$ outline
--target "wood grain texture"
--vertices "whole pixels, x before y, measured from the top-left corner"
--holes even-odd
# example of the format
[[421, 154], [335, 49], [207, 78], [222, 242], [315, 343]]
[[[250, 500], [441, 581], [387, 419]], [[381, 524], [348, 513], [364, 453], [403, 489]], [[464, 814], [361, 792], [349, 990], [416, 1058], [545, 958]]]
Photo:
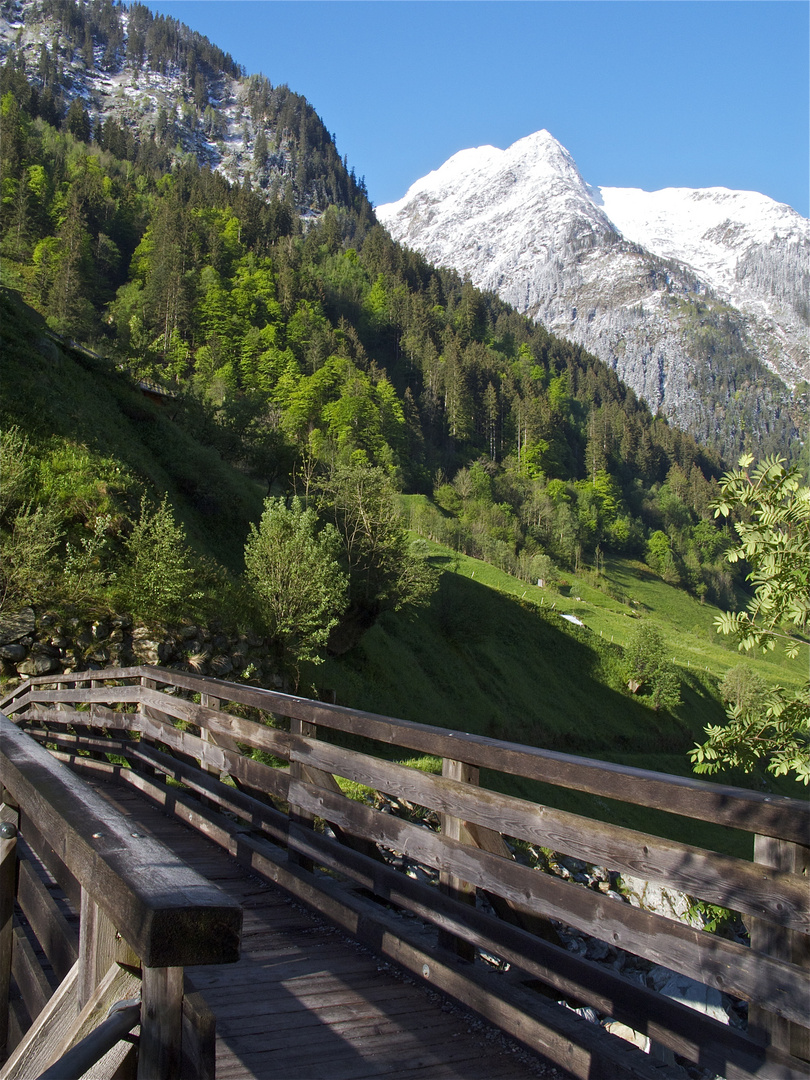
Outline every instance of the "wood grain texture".
[[22, 859], [19, 868], [18, 901], [47, 959], [52, 966], [57, 978], [61, 981], [75, 962], [78, 955], [78, 948], [75, 928], [66, 918], [29, 859]]
[[182, 1010], [184, 973], [181, 967], [146, 968], [142, 968], [141, 999], [141, 1028], [138, 1061], [137, 1080], [180, 1080], [182, 1057]]
[[0, 1080], [28, 1080], [39, 1075], [54, 1059], [56, 1049], [69, 1034], [78, 1014], [77, 1002], [78, 966], [77, 962], [54, 993], [43, 1011], [35, 1018], [31, 1027], [27, 1030], [0, 1072]]
[[17, 846], [16, 826], [11, 822], [6, 822], [5, 827], [14, 834], [6, 838], [0, 837], [0, 1054], [4, 1051], [8, 1042], [8, 1008], [11, 980], [14, 943], [13, 918], [16, 888]]
[[14, 936], [12, 962], [12, 973], [30, 1017], [37, 1017], [52, 996], [53, 990], [22, 927], [15, 925], [13, 929]]
[[722, 990], [749, 1000], [767, 999], [774, 1012], [801, 1024], [805, 1019], [804, 1001], [807, 988], [806, 974], [793, 965], [762, 954], [672, 920], [639, 909], [483, 851], [477, 851], [421, 827], [336, 796], [300, 781], [291, 780], [290, 793], [299, 805], [328, 820], [350, 828], [439, 871], [448, 870], [479, 887], [516, 901], [539, 915], [555, 918], [579, 930]]
[[134, 832], [124, 818], [111, 812], [109, 806], [5, 717], [0, 717], [0, 761], [4, 781], [43, 835], [47, 835], [57, 855], [109, 917], [145, 964], [156, 966], [178, 966], [190, 962], [224, 962], [237, 959], [242, 912], [222, 894], [154, 840]]
[[810, 932], [810, 908], [807, 897], [807, 880], [801, 876], [666, 840], [652, 835], [590, 819], [489, 790], [448, 775], [441, 777], [322, 742], [292, 739], [291, 759], [312, 765], [441, 813], [450, 820], [458, 819], [599, 865], [673, 887], [702, 899], [764, 918], [770, 918], [804, 933]]

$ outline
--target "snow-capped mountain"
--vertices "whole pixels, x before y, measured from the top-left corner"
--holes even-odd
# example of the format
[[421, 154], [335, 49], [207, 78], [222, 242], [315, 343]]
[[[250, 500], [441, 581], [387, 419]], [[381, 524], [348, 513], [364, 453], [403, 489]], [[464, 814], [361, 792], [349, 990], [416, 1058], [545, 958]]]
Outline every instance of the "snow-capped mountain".
[[649, 193], [637, 189], [595, 188], [585, 182], [570, 154], [546, 131], [537, 132], [502, 150], [489, 146], [459, 152], [434, 172], [415, 183], [401, 201], [377, 207], [376, 214], [395, 237], [439, 265], [452, 267], [557, 333], [579, 343], [613, 366], [647, 403], [705, 440], [716, 434], [718, 409], [726, 415], [741, 391], [762, 398], [755, 412], [764, 428], [784, 422], [790, 394], [770, 377], [767, 368], [789, 387], [808, 377], [808, 297], [810, 293], [810, 223], [789, 207], [756, 193], [720, 189], [670, 189]]

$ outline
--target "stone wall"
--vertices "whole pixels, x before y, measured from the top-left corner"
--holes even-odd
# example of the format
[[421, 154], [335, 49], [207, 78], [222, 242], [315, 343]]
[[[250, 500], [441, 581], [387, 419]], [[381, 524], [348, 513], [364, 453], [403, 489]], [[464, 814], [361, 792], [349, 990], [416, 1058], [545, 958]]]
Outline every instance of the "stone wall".
[[257, 685], [279, 688], [283, 682], [271, 660], [266, 639], [252, 634], [227, 634], [217, 625], [148, 626], [136, 623], [128, 616], [116, 615], [91, 621], [78, 616], [50, 611], [37, 612], [30, 607], [16, 613], [0, 615], [0, 675], [12, 685], [24, 677], [147, 664], [165, 666], [224, 679], [245, 680]]

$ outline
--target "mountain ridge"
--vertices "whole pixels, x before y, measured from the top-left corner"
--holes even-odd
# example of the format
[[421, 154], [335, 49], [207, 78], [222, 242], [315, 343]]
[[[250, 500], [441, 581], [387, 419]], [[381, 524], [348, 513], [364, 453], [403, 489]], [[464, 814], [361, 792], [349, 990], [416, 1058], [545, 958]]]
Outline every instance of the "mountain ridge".
[[[762, 438], [772, 435], [764, 411], [781, 420], [786, 443], [799, 435], [800, 426], [792, 416], [789, 390], [809, 376], [806, 291], [810, 284], [810, 224], [792, 209], [760, 195], [723, 189], [666, 189], [657, 193], [588, 185], [569, 152], [543, 129], [503, 150], [487, 146], [458, 152], [440, 168], [415, 182], [401, 200], [376, 207], [376, 214], [396, 238], [432, 261], [468, 275], [476, 286], [493, 291], [551, 331], [571, 339], [607, 362], [647, 403], [704, 440], [717, 436], [714, 414], [720, 408], [728, 430], [719, 442], [729, 458], [740, 446], [743, 417], [734, 418], [735, 395], [747, 397]], [[707, 384], [718, 382], [728, 386], [706, 408]]]

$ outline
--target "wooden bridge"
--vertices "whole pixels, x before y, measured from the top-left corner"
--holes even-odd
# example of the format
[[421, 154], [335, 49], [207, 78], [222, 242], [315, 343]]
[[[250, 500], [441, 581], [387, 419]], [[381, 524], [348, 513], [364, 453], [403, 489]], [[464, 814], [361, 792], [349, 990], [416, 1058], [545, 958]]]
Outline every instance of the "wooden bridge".
[[[810, 806], [804, 802], [578, 758], [156, 667], [139, 667], [40, 677], [26, 681], [3, 700], [0, 722], [0, 1045], [6, 1043], [2, 1080], [137, 1077], [141, 1080], [271, 1077], [292, 1080], [389, 1077], [507, 1080], [567, 1074], [589, 1080], [686, 1078], [689, 1064], [723, 1077], [780, 1080], [810, 1076], [810, 890]], [[750, 931], [750, 947], [533, 868], [514, 857], [522, 842], [653, 882], [741, 913]], [[560, 786], [753, 833], [753, 863], [580, 816], [498, 791], [516, 784]], [[556, 932], [566, 927], [749, 1003], [747, 1029], [731, 1026], [563, 946]], [[400, 762], [416, 754], [441, 758], [441, 776]], [[348, 798], [336, 777], [368, 793], [364, 800]]]

